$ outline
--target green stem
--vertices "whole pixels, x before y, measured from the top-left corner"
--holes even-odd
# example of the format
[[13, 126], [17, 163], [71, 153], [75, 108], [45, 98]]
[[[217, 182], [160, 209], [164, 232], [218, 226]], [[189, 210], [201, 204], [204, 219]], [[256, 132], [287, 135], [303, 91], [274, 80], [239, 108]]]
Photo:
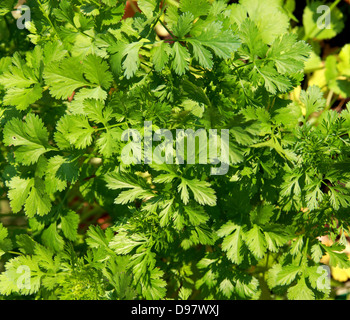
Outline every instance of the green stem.
[[159, 21], [161, 24], [165, 29], [173, 38], [172, 39], [168, 39], [166, 40], [173, 41], [178, 41], [180, 40], [176, 38], [172, 33], [161, 19]]
[[22, 255], [22, 253], [13, 251], [6, 251], [9, 253], [18, 255]]
[[47, 13], [45, 11], [40, 0], [37, 0], [37, 2], [39, 6], [40, 10], [45, 18], [48, 22], [53, 30], [56, 34], [56, 35], [59, 39], [59, 40], [63, 41], [62, 40], [59, 35], [56, 29]]
[[330, 90], [328, 94], [326, 102], [326, 106], [325, 110], [329, 110], [332, 105], [332, 98], [334, 93], [333, 90]]
[[235, 66], [235, 68], [233, 69], [233, 73], [234, 72], [241, 68], [245, 67], [249, 65], [252, 65], [253, 63], [254, 62], [250, 62], [239, 66]]
[[110, 126], [105, 126], [101, 128], [96, 128], [95, 131], [106, 130], [116, 127], [122, 126], [123, 125], [127, 123], [125, 122], [120, 122], [122, 123], [118, 123]]

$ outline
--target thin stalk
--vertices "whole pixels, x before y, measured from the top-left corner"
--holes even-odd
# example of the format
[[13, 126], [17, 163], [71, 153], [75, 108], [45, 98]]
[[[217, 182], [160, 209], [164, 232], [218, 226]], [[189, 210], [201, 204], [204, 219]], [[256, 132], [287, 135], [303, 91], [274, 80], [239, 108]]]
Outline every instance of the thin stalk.
[[116, 127], [122, 126], [123, 125], [127, 123], [125, 122], [120, 122], [122, 123], [118, 123], [110, 126], [105, 126], [101, 128], [96, 128], [95, 131], [106, 130]]
[[54, 31], [55, 32], [57, 37], [62, 41], [62, 40], [59, 35], [56, 29], [47, 13], [45, 11], [40, 0], [37, 0], [37, 2], [39, 6], [40, 10], [45, 18], [47, 20], [51, 27]]
[[6, 251], [9, 253], [18, 255], [22, 255], [22, 253], [14, 251]]
[[328, 94], [326, 102], [326, 106], [325, 110], [326, 110], [330, 109], [331, 105], [332, 99], [334, 92], [333, 90], [330, 90]]
[[239, 66], [235, 66], [235, 68], [233, 70], [234, 72], [241, 68], [245, 67], [249, 65], [252, 65], [253, 63], [254, 62], [250, 62]]
[[176, 38], [168, 28], [164, 22], [160, 19], [159, 21], [161, 24], [165, 29], [173, 38], [171, 39], [166, 39], [169, 41], [178, 41], [180, 40]]

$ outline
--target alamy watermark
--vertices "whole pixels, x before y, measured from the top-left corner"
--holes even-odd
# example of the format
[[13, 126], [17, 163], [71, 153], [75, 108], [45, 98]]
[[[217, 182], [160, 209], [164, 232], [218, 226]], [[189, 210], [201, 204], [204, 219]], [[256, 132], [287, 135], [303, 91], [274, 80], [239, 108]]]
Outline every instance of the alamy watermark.
[[316, 273], [321, 275], [317, 278], [316, 285], [316, 289], [319, 291], [323, 292], [327, 291], [331, 289], [331, 274], [329, 266], [325, 265], [320, 265], [317, 269]]
[[317, 27], [320, 29], [331, 29], [331, 11], [329, 6], [325, 5], [320, 5], [317, 9], [317, 13], [322, 15], [318, 17], [317, 22]]
[[21, 265], [17, 268], [16, 273], [21, 275], [18, 277], [16, 282], [17, 286], [18, 289], [22, 290], [27, 289], [25, 290], [30, 290], [31, 288], [31, 270], [29, 266], [25, 265]]
[[27, 24], [31, 21], [31, 10], [29, 6], [22, 4], [15, 9], [17, 10], [12, 11], [12, 15], [18, 20], [16, 22], [17, 28], [22, 30], [26, 28], [27, 28]]
[[[220, 136], [217, 129], [199, 129], [195, 131], [192, 129], [176, 129], [175, 138], [171, 131], [167, 129], [157, 129], [153, 135], [152, 126], [152, 121], [144, 121], [144, 127], [143, 134], [135, 129], [128, 129], [124, 130], [121, 136], [121, 140], [128, 142], [122, 149], [121, 155], [121, 159], [124, 164], [141, 164], [142, 160], [146, 164], [150, 164], [154, 163], [159, 164], [184, 164], [186, 159], [187, 164], [206, 164], [219, 165], [211, 167], [210, 175], [223, 175], [227, 173], [229, 168], [229, 129], [220, 129]], [[157, 145], [153, 148], [155, 142]]]
[[[20, 29], [24, 29], [26, 28], [26, 24], [30, 22], [31, 20], [31, 11], [29, 6], [23, 4], [19, 4], [16, 10], [12, 11], [13, 16], [17, 19], [17, 27]], [[322, 15], [318, 17], [317, 22], [317, 27], [320, 29], [330, 29], [331, 27], [331, 11], [329, 6], [325, 5], [321, 5], [317, 7], [317, 14], [321, 14]], [[24, 1], [20, 1], [19, 3], [23, 2]]]

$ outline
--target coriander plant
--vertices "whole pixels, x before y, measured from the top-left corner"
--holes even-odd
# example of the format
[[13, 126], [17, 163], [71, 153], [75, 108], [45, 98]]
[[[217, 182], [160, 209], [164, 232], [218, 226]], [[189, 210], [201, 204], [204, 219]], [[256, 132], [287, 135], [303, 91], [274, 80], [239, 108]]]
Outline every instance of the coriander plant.
[[[138, 0], [134, 17], [124, 17], [125, 2], [117, 0], [27, 0], [31, 18], [26, 23], [25, 49], [6, 53], [0, 60], [0, 145], [1, 191], [9, 202], [11, 214], [23, 220], [22, 227], [7, 227], [0, 223], [0, 255], [4, 264], [0, 277], [0, 296], [8, 299], [328, 299], [330, 290], [321, 260], [327, 254], [330, 266], [350, 268], [348, 256], [343, 252], [349, 227], [350, 185], [350, 106], [339, 112], [326, 107], [326, 98], [318, 86], [303, 87], [298, 99], [291, 99], [290, 93], [304, 82], [304, 67], [314, 49], [290, 27], [290, 15], [279, 0], [244, 0], [231, 4], [223, 0]], [[1, 1], [0, 15], [9, 15], [15, 1]], [[323, 236], [331, 237], [333, 245], [326, 245], [319, 240]], [[109, 219], [102, 227], [96, 222], [107, 214]]]

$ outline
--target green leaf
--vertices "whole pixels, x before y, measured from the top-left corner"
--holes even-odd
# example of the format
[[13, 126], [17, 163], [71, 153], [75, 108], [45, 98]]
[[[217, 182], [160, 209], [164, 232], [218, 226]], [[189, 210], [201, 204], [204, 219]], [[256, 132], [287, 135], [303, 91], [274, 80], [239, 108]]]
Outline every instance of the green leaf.
[[[266, 56], [266, 52], [268, 48], [266, 44], [264, 43], [262, 35], [256, 24], [252, 20], [248, 19], [244, 19], [240, 25], [239, 35], [242, 45], [239, 50], [243, 55], [248, 57], [251, 60], [255, 60], [256, 56], [261, 57], [261, 58]], [[235, 10], [231, 12], [235, 15]]]
[[296, 35], [285, 33], [282, 37], [276, 38], [267, 52], [266, 57], [270, 59], [274, 62], [279, 73], [296, 73], [302, 71], [311, 51], [309, 46], [305, 42], [301, 41], [296, 41], [297, 39]]
[[164, 298], [166, 294], [166, 282], [161, 278], [164, 276], [164, 272], [157, 268], [155, 268], [147, 272], [150, 273], [150, 274], [147, 280], [148, 281], [141, 281], [141, 285], [142, 291], [146, 299], [151, 300], [159, 300]]
[[108, 89], [113, 81], [113, 77], [109, 69], [108, 63], [101, 58], [95, 55], [89, 55], [84, 59], [83, 64], [84, 70], [84, 74], [87, 80], [88, 80], [92, 83], [97, 85], [104, 89]]
[[203, 46], [202, 46], [201, 42], [196, 39], [192, 39], [189, 41], [192, 46], [195, 59], [198, 61], [201, 66], [207, 69], [211, 69], [213, 65], [212, 56], [211, 52], [208, 50]]
[[183, 86], [183, 90], [187, 93], [190, 99], [197, 102], [202, 103], [208, 106], [211, 106], [211, 102], [203, 89], [187, 79], [183, 79], [182, 82]]
[[117, 2], [117, 0], [102, 0], [103, 3], [111, 7], [115, 6]]
[[182, 38], [187, 34], [189, 33], [192, 28], [193, 20], [194, 22], [194, 17], [191, 13], [187, 12], [186, 12], [179, 17], [177, 24], [173, 29], [173, 31], [174, 35], [180, 38]]
[[17, 52], [12, 58], [12, 64], [8, 68], [0, 77], [0, 83], [7, 89], [14, 87], [21, 88], [27, 88], [36, 83], [37, 79], [33, 71], [29, 68], [25, 62]]
[[85, 4], [80, 7], [80, 9], [82, 12], [84, 14], [88, 16], [98, 16], [100, 13], [99, 9], [98, 11], [98, 6], [95, 4], [91, 4]]
[[19, 212], [24, 205], [25, 214], [29, 217], [33, 217], [37, 214], [41, 216], [48, 214], [51, 209], [51, 202], [49, 197], [46, 192], [44, 183], [40, 178], [23, 179], [16, 176], [11, 179], [8, 183], [9, 190], [8, 192], [8, 196], [10, 200], [10, 204], [13, 212], [15, 213]]
[[221, 292], [228, 298], [230, 298], [230, 297], [234, 291], [234, 286], [230, 280], [226, 278], [221, 282], [219, 287]]
[[31, 188], [33, 185], [33, 181], [30, 179], [23, 179], [17, 176], [11, 179], [8, 183], [9, 190], [8, 192], [8, 196], [12, 210], [14, 213], [18, 213], [22, 208], [25, 203], [28, 196]]
[[3, 0], [1, 4], [0, 13], [0, 17], [4, 16], [4, 15], [13, 10], [15, 5], [15, 1], [13, 0]]
[[58, 234], [56, 223], [53, 223], [43, 231], [42, 236], [42, 240], [45, 245], [46, 246], [57, 252], [62, 251], [64, 246], [64, 241], [62, 237]]
[[241, 272], [237, 272], [236, 275], [235, 291], [240, 298], [243, 299], [248, 299], [257, 300], [261, 294], [261, 290], [259, 288], [259, 283], [258, 279], [254, 277], [249, 274]]
[[270, 65], [267, 65], [260, 68], [257, 68], [258, 72], [261, 76], [263, 78], [266, 90], [273, 94], [275, 94], [279, 91], [280, 92], [287, 92], [291, 90], [292, 89], [292, 85], [289, 79], [286, 77], [280, 74]]
[[203, 224], [207, 222], [209, 218], [208, 214], [207, 214], [202, 206], [197, 205], [193, 204], [194, 205], [185, 206], [184, 209], [188, 217], [190, 224], [194, 226], [199, 226], [197, 225]]
[[[346, 208], [350, 206], [350, 195], [341, 193], [340, 191], [335, 188], [330, 186], [329, 188], [329, 192], [328, 193], [331, 206], [336, 210], [339, 210], [342, 206], [342, 208]], [[347, 190], [343, 190], [346, 192], [347, 192]]]
[[85, 79], [83, 75], [83, 66], [79, 59], [71, 57], [64, 59], [58, 63], [54, 62], [45, 68], [44, 75], [45, 82], [49, 86], [52, 96], [59, 99], [68, 99], [72, 94], [76, 90], [89, 84]]
[[46, 42], [44, 46], [44, 50], [43, 54], [45, 59], [45, 63], [48, 64], [54, 61], [57, 62], [61, 60], [67, 56], [68, 52], [64, 47], [63, 43], [58, 40], [50, 42]]
[[[241, 44], [237, 35], [230, 30], [222, 30], [223, 26], [221, 22], [213, 22], [204, 28], [201, 34], [193, 38], [196, 40], [202, 45], [211, 49], [219, 58], [226, 59], [230, 58], [233, 53], [238, 50]], [[191, 38], [187, 41], [191, 42]]]
[[291, 265], [287, 265], [289, 266], [284, 266], [281, 271], [277, 274], [277, 284], [280, 285], [288, 285], [292, 283], [296, 278], [300, 273], [301, 275], [302, 268], [299, 266]]
[[253, 228], [249, 230], [246, 234], [245, 240], [251, 252], [259, 259], [263, 258], [263, 255], [264, 257], [267, 246], [266, 240], [263, 233], [258, 225], [253, 225]]
[[280, 0], [268, 0], [263, 2], [252, 0], [241, 0], [240, 3], [243, 7], [250, 19], [257, 25], [259, 29], [264, 42], [267, 44], [271, 44], [277, 37], [285, 33], [289, 26], [289, 17], [283, 12]]
[[269, 222], [270, 219], [274, 213], [274, 206], [270, 205], [265, 205], [263, 206], [259, 206], [253, 211], [250, 214], [251, 219], [252, 223], [259, 225], [263, 225]]
[[143, 44], [143, 42], [132, 42], [125, 46], [124, 50], [122, 52], [122, 57], [125, 57], [122, 66], [124, 70], [124, 76], [128, 79], [130, 79], [135, 74], [139, 67], [140, 62], [139, 55], [139, 51]]
[[154, 65], [155, 71], [159, 72], [163, 69], [168, 62], [172, 51], [170, 46], [169, 43], [163, 41], [159, 41], [153, 46], [151, 50], [152, 56], [152, 61]]
[[300, 100], [303, 104], [306, 110], [305, 119], [307, 120], [312, 113], [320, 111], [325, 105], [325, 100], [322, 93], [320, 88], [316, 86], [312, 86], [307, 89], [307, 91], [302, 90], [300, 94]]
[[291, 247], [290, 252], [293, 256], [295, 256], [299, 255], [302, 251], [304, 244], [304, 240], [303, 236], [300, 236], [293, 240]]
[[322, 247], [329, 256], [329, 265], [333, 267], [337, 267], [342, 269], [346, 269], [350, 267], [350, 261], [346, 253], [340, 251], [344, 251], [344, 247], [339, 245], [333, 245], [329, 247], [325, 245], [321, 244]]
[[130, 174], [123, 173], [117, 172], [111, 172], [105, 176], [105, 180], [108, 188], [113, 190], [124, 189], [130, 189], [121, 192], [115, 200], [115, 204], [125, 204], [133, 201], [137, 199], [148, 199], [154, 197], [154, 193], [148, 189], [149, 188], [144, 181], [136, 178]]
[[346, 44], [341, 50], [339, 54], [339, 62], [337, 65], [337, 67], [340, 73], [345, 76], [350, 77], [350, 44]]
[[6, 91], [6, 94], [3, 101], [5, 105], [14, 106], [19, 110], [25, 110], [32, 104], [39, 100], [42, 96], [42, 89], [40, 85], [36, 83], [33, 87], [25, 88], [11, 88]]
[[109, 245], [110, 248], [114, 250], [117, 254], [128, 254], [133, 250], [136, 248], [145, 244], [147, 239], [141, 235], [140, 234], [136, 234], [132, 235], [128, 234], [126, 230], [118, 229], [118, 233], [112, 240]]
[[87, 239], [87, 244], [92, 248], [108, 248], [109, 243], [112, 239], [113, 238], [113, 234], [110, 229], [105, 232], [98, 226], [91, 225], [88, 230], [87, 233], [88, 238]]
[[307, 285], [304, 277], [302, 277], [295, 286], [289, 288], [287, 293], [288, 299], [293, 300], [314, 300], [315, 296], [313, 292]]
[[61, 226], [64, 236], [68, 239], [74, 242], [77, 238], [78, 233], [78, 229], [80, 218], [78, 214], [77, 215], [74, 211], [68, 210], [65, 214], [61, 215]]
[[30, 217], [34, 217], [34, 215], [44, 216], [50, 212], [52, 206], [51, 203], [50, 199], [47, 193], [46, 194], [45, 186], [42, 180], [40, 180], [36, 179], [34, 186], [32, 186], [31, 190], [27, 199], [26, 199], [24, 208], [27, 216]]
[[[12, 64], [8, 66], [4, 73], [0, 75], [0, 84], [4, 86], [6, 90], [6, 93], [4, 97], [4, 104], [14, 106], [20, 110], [24, 110], [34, 103], [42, 97], [42, 89], [38, 79], [39, 77], [37, 70], [38, 66], [32, 66], [32, 68], [22, 59], [17, 52], [12, 59]], [[40, 47], [36, 47], [39, 49], [32, 52], [40, 51]], [[32, 55], [28, 54], [27, 61]]]
[[84, 114], [86, 114], [90, 120], [95, 122], [97, 123], [101, 123], [105, 126], [107, 126], [108, 121], [112, 120], [112, 115], [113, 111], [111, 107], [104, 108], [105, 106], [103, 102], [98, 100], [90, 99], [85, 99], [86, 100], [83, 100], [84, 111], [83, 109]]
[[225, 251], [227, 256], [233, 263], [240, 264], [242, 263], [244, 257], [243, 253], [244, 253], [243, 249], [245, 232], [246, 232], [245, 228], [241, 226], [235, 224], [231, 222], [228, 222], [219, 229], [217, 233], [219, 237], [225, 237], [222, 243], [222, 250]]
[[188, 60], [190, 57], [190, 55], [187, 48], [183, 46], [178, 42], [175, 42], [175, 43], [172, 48], [172, 54], [174, 57], [172, 63], [172, 69], [179, 75], [183, 75], [189, 67], [189, 63]]
[[206, 0], [181, 0], [180, 3], [180, 8], [182, 12], [186, 13], [186, 12], [190, 13], [195, 17], [203, 16], [208, 14], [210, 7], [210, 3]]
[[59, 7], [61, 9], [54, 9], [53, 13], [57, 19], [62, 20], [68, 22], [72, 25], [74, 26], [74, 12], [73, 8], [67, 0], [62, 0], [61, 2], [60, 0]]
[[20, 251], [24, 254], [32, 255], [34, 254], [34, 250], [37, 243], [28, 235], [26, 234], [21, 234], [16, 236], [16, 244], [19, 248]]
[[179, 292], [179, 298], [182, 300], [188, 300], [190, 297], [192, 293], [192, 289], [188, 288], [182, 287], [181, 288]]
[[107, 157], [107, 158], [112, 156], [113, 154], [117, 154], [119, 151], [120, 145], [119, 147], [118, 141], [120, 141], [122, 132], [119, 128], [113, 128], [111, 129], [106, 130], [108, 131], [102, 133], [98, 140], [97, 139], [96, 144], [99, 148], [100, 153], [101, 152], [103, 156]]
[[0, 257], [6, 253], [8, 251], [12, 249], [12, 243], [10, 239], [7, 239], [8, 235], [8, 231], [7, 230], [3, 225], [4, 224], [0, 223]]
[[269, 224], [265, 226], [264, 226], [263, 230], [268, 249], [272, 252], [278, 252], [279, 248], [287, 244], [291, 237], [290, 233], [285, 226], [277, 224]]
[[68, 157], [62, 157], [64, 156], [56, 155], [58, 156], [51, 157], [48, 161], [48, 172], [51, 177], [52, 175], [56, 178], [61, 181], [67, 181], [71, 183], [75, 183], [77, 180], [79, 176], [79, 167], [77, 162], [76, 159]]
[[[5, 266], [6, 270], [0, 274], [0, 294], [9, 296], [12, 293], [19, 293], [22, 295], [31, 295], [35, 293], [39, 290], [43, 273], [40, 269], [37, 259], [33, 258], [30, 256], [19, 256], [7, 262]], [[30, 286], [26, 285], [23, 276], [25, 271], [30, 271], [29, 278], [30, 276]], [[27, 266], [24, 269], [23, 266]]]
[[92, 143], [92, 135], [95, 130], [90, 125], [88, 120], [86, 116], [80, 115], [65, 115], [58, 121], [57, 126], [57, 131], [55, 134], [55, 138], [56, 142], [61, 149], [70, 149], [72, 144], [79, 149], [84, 149]]
[[194, 197], [194, 198], [199, 204], [204, 205], [214, 206], [216, 203], [216, 198], [215, 191], [211, 188], [209, 183], [204, 181], [201, 181], [197, 179], [187, 180], [189, 179], [182, 178], [182, 183], [178, 186], [178, 190], [181, 191], [181, 196], [184, 203], [187, 204], [189, 200], [189, 194], [187, 190], [187, 187], [189, 187], [193, 193]]
[[152, 18], [156, 11], [156, 6], [157, 8], [158, 2], [155, 0], [139, 0], [137, 4], [140, 9], [141, 9], [142, 13], [146, 15], [147, 18]]
[[317, 263], [319, 262], [323, 255], [323, 253], [321, 245], [322, 244], [316, 243], [311, 248], [312, 259]]
[[29, 165], [37, 162], [40, 156], [47, 152], [51, 149], [48, 143], [48, 132], [41, 119], [37, 115], [30, 113], [26, 115], [24, 123], [19, 118], [14, 118], [8, 122], [6, 124], [4, 128], [4, 141], [5, 145], [10, 146], [12, 145], [16, 147], [15, 152], [15, 156], [17, 161], [25, 165]]

